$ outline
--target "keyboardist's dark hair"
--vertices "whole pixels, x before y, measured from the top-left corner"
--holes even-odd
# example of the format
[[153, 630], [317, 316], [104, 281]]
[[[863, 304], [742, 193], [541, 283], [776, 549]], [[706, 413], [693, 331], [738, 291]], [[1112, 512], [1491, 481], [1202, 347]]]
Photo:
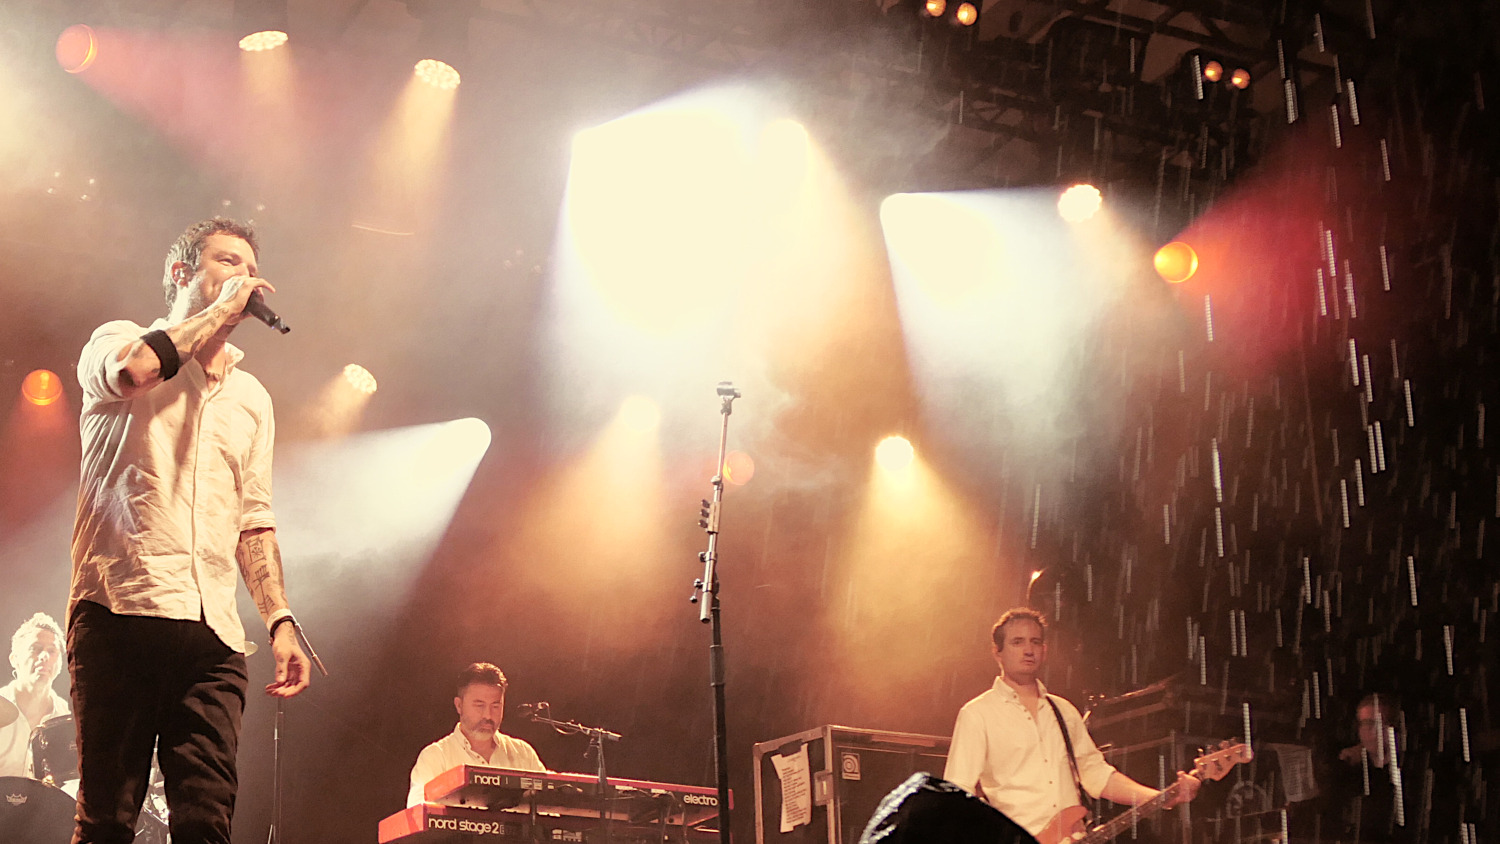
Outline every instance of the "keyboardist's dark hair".
[[456, 696], [462, 697], [464, 690], [470, 685], [477, 684], [498, 686], [504, 692], [508, 686], [508, 682], [502, 671], [495, 665], [485, 662], [477, 662], [469, 665], [459, 674], [456, 689]]

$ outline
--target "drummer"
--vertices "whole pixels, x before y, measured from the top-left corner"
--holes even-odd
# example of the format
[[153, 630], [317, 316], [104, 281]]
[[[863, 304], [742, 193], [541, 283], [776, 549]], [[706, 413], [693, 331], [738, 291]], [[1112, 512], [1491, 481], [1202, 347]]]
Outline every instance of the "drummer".
[[30, 776], [28, 744], [33, 729], [48, 719], [70, 713], [67, 702], [54, 691], [52, 685], [59, 673], [62, 660], [63, 635], [58, 625], [48, 614], [38, 612], [21, 624], [12, 637], [10, 659], [15, 679], [0, 688], [0, 776]]

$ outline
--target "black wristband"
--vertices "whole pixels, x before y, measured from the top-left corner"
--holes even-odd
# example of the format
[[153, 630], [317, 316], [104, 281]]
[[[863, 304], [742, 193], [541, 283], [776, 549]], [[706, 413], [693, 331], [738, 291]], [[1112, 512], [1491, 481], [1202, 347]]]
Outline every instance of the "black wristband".
[[140, 339], [155, 351], [160, 363], [160, 375], [163, 380], [169, 380], [177, 374], [180, 368], [180, 358], [175, 344], [164, 331], [156, 330], [142, 335]]
[[291, 623], [295, 630], [296, 624], [294, 617], [290, 614], [281, 617], [274, 622], [269, 629], [268, 638], [273, 644], [274, 642], [277, 630], [283, 623]]

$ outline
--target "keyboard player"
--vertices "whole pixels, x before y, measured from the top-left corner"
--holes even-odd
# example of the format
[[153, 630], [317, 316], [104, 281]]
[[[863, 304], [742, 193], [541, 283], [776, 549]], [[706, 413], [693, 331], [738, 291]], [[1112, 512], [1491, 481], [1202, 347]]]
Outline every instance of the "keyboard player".
[[525, 741], [506, 735], [499, 730], [503, 719], [507, 681], [503, 673], [493, 664], [481, 662], [469, 665], [458, 676], [454, 704], [459, 720], [452, 732], [422, 749], [411, 772], [407, 807], [424, 803], [424, 788], [429, 781], [446, 771], [462, 765], [473, 765], [542, 772], [547, 770], [534, 749]]

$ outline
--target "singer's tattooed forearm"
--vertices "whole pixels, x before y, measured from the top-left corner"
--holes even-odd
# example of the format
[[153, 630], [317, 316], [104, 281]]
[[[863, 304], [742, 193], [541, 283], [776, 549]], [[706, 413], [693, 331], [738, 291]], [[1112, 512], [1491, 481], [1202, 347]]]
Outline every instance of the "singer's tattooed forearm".
[[288, 606], [285, 594], [282, 562], [274, 530], [268, 529], [241, 532], [236, 554], [241, 573], [256, 606], [263, 619], [268, 619], [272, 613]]

